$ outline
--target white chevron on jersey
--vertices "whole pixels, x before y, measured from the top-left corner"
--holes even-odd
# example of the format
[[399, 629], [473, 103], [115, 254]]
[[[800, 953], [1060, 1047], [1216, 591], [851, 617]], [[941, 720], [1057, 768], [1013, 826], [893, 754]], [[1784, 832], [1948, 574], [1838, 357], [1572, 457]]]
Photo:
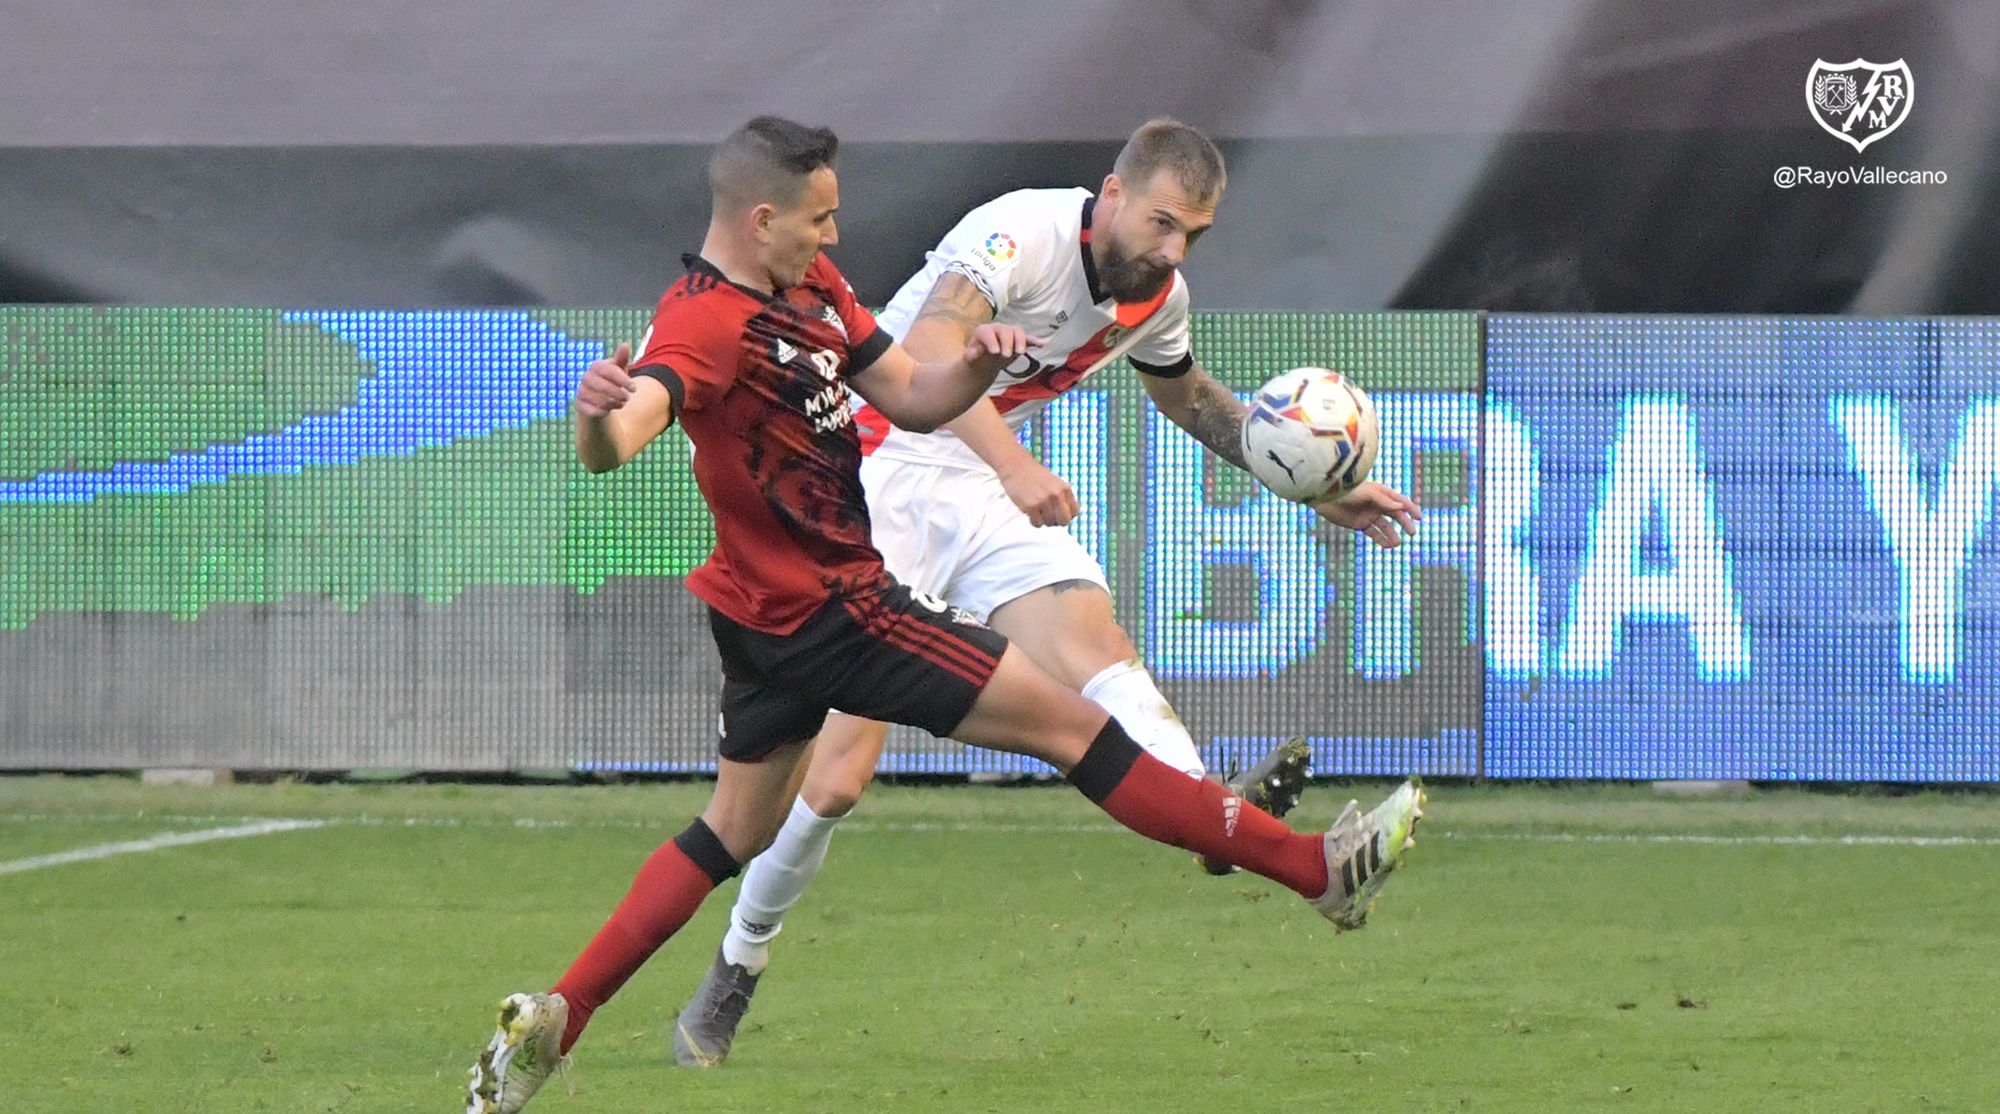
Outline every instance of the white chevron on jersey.
[[[1045, 343], [1001, 371], [988, 394], [1005, 419], [1016, 431], [1055, 397], [1126, 353], [1135, 362], [1162, 367], [1179, 363], [1189, 354], [1187, 285], [1177, 271], [1161, 295], [1145, 305], [1093, 300], [1084, 260], [1087, 241], [1082, 221], [1089, 191], [1079, 188], [1012, 191], [972, 210], [928, 253], [926, 265], [902, 286], [877, 321], [899, 340], [907, 331], [938, 279], [947, 272], [961, 273], [988, 298], [1000, 323], [1015, 324]], [[924, 434], [893, 428], [879, 412], [857, 401], [856, 417], [865, 451], [882, 458], [979, 468], [988, 466], [948, 429]]]

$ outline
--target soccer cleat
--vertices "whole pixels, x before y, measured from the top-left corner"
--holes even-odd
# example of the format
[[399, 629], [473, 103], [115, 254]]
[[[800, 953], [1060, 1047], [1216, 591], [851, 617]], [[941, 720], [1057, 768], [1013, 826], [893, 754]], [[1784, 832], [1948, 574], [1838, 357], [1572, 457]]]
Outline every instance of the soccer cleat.
[[720, 1065], [728, 1054], [736, 1031], [748, 1009], [759, 978], [741, 965], [730, 963], [719, 953], [701, 985], [676, 1018], [672, 1043], [676, 1063], [689, 1067], [711, 1067]]
[[1363, 928], [1370, 909], [1388, 876], [1400, 866], [1405, 852], [1415, 844], [1414, 831], [1421, 818], [1426, 797], [1419, 781], [1413, 776], [1367, 814], [1359, 813], [1357, 802], [1350, 800], [1339, 817], [1323, 837], [1329, 888], [1311, 903], [1341, 931]]
[[[1311, 751], [1304, 739], [1295, 737], [1280, 744], [1250, 768], [1228, 779], [1224, 784], [1246, 802], [1278, 818], [1284, 817], [1297, 803], [1311, 776], [1310, 761]], [[1237, 866], [1198, 854], [1195, 861], [1209, 874], [1219, 876], [1235, 873]]]
[[471, 1083], [466, 1114], [513, 1114], [521, 1110], [554, 1071], [562, 1067], [567, 1081], [567, 1058], [558, 1051], [567, 1020], [568, 1003], [558, 994], [516, 993], [501, 1002], [496, 1033], [471, 1070]]

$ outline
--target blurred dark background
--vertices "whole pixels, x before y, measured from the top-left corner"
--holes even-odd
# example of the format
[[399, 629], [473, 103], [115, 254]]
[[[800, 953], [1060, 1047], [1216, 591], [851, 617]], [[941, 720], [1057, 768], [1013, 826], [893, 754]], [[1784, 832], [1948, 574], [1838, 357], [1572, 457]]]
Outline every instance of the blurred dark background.
[[[1025, 0], [1009, 5], [887, 0], [858, 9], [782, 0], [731, 5], [595, 0], [539, 6], [361, 0], [341, 6], [161, 5], [105, 0], [92, 5], [12, 5], [0, 43], [0, 301], [289, 306], [646, 305], [670, 282], [705, 227], [704, 148], [750, 115], [769, 110], [832, 126], [844, 136], [841, 264], [866, 300], [883, 301], [961, 211], [1007, 188], [1097, 184], [1127, 131], [1150, 114], [1172, 114], [1210, 130], [1233, 160], [1219, 225], [1187, 266], [1198, 307], [1322, 310], [1382, 308], [1893, 314], [2000, 313], [1992, 266], [2000, 241], [2000, 5], [1988, 0], [1882, 3], [1823, 0], [1536, 0], [1520, 3], [1264, 0]], [[1915, 91], [1905, 123], [1860, 153], [1816, 125], [1803, 95], [1814, 60], [1908, 63]], [[1778, 166], [1943, 171], [1943, 185], [1774, 186]]]

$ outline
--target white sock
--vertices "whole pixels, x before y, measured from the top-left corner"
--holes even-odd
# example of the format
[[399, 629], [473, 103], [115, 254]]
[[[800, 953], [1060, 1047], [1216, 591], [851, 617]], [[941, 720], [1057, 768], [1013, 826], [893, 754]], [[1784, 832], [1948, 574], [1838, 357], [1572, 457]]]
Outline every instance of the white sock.
[[1159, 760], [1196, 778], [1205, 777], [1206, 769], [1186, 727], [1160, 692], [1142, 663], [1134, 659], [1110, 666], [1091, 679], [1080, 693], [1105, 708], [1143, 749]]
[[819, 817], [800, 796], [794, 800], [791, 812], [772, 845], [751, 862], [745, 872], [722, 948], [725, 961], [745, 967], [752, 974], [761, 973], [768, 961], [769, 942], [779, 933], [784, 914], [797, 902], [823, 863], [832, 833], [842, 817]]

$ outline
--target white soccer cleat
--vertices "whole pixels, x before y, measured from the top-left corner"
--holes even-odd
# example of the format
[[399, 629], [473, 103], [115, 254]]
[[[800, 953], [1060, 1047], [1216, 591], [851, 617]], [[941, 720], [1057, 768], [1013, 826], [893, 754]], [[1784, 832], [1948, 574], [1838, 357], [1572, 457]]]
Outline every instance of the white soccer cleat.
[[563, 1068], [567, 1080], [567, 1059], [558, 1052], [567, 1020], [568, 1004], [560, 994], [517, 993], [501, 1002], [496, 1033], [473, 1066], [466, 1114], [517, 1114], [556, 1069]]
[[1405, 852], [1415, 845], [1414, 831], [1422, 816], [1426, 796], [1418, 779], [1411, 777], [1366, 815], [1358, 812], [1358, 802], [1351, 800], [1323, 838], [1328, 877], [1328, 890], [1312, 903], [1340, 932], [1364, 927], [1370, 908], [1390, 874], [1400, 866]]

